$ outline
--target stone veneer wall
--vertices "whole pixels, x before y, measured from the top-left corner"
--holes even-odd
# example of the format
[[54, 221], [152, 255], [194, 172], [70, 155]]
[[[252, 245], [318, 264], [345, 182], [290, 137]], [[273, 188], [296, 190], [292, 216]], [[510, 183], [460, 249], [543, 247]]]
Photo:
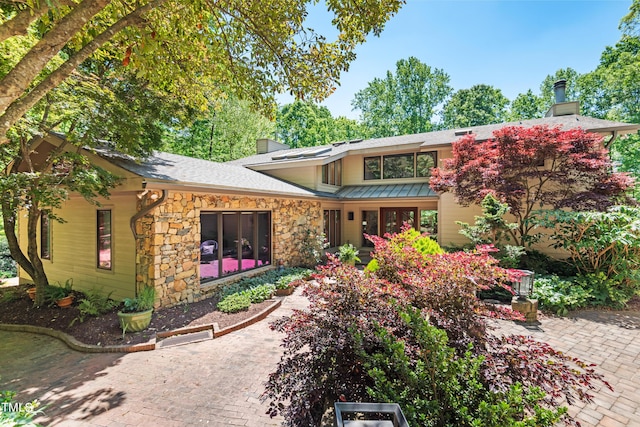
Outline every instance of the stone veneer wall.
[[[300, 237], [309, 229], [315, 234], [322, 233], [322, 212], [320, 202], [309, 200], [263, 197], [234, 196], [172, 192], [168, 192], [166, 200], [142, 218], [137, 221], [136, 228], [139, 237], [137, 242], [136, 279], [137, 286], [152, 285], [156, 288], [156, 306], [172, 306], [180, 303], [197, 301], [223, 284], [242, 278], [242, 274], [221, 279], [210, 286], [206, 286], [206, 292], [201, 288], [199, 274], [200, 211], [271, 211], [272, 229], [272, 262], [275, 266], [279, 260], [290, 266], [303, 264]], [[142, 201], [139, 208], [150, 203]]]

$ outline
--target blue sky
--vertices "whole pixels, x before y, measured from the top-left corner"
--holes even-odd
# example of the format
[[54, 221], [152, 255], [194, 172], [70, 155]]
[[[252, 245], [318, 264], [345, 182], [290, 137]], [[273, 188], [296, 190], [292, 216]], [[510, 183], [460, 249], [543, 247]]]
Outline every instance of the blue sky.
[[[632, 0], [573, 0], [569, 1], [539, 0], [407, 0], [407, 4], [389, 21], [380, 37], [371, 37], [357, 49], [357, 58], [341, 78], [341, 85], [323, 104], [329, 108], [334, 116], [358, 117], [358, 113], [352, 111], [351, 102], [356, 92], [365, 88], [370, 81], [377, 77], [383, 78], [388, 70], [395, 71], [395, 65], [398, 60], [414, 56], [427, 65], [444, 70], [451, 78], [450, 84], [456, 90], [468, 88], [476, 84], [488, 84], [500, 89], [509, 100], [531, 88], [536, 94], [543, 79], [560, 68], [570, 67], [581, 73], [592, 71], [597, 66], [601, 53], [606, 46], [614, 45], [620, 38], [619, 21], [628, 11]], [[329, 20], [321, 4], [313, 10], [309, 17], [309, 25], [323, 33], [329, 34], [327, 27], [321, 26]], [[292, 102], [282, 98], [283, 103]]]

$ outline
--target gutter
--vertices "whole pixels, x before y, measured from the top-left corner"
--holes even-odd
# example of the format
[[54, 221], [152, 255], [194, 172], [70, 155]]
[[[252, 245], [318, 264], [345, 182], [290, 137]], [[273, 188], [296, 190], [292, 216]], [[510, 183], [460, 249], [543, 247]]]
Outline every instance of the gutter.
[[163, 202], [165, 201], [167, 194], [167, 190], [163, 189], [160, 198], [144, 208], [131, 217], [130, 223], [130, 227], [134, 237], [137, 241], [138, 236], [135, 230], [135, 225], [136, 221], [148, 213]]

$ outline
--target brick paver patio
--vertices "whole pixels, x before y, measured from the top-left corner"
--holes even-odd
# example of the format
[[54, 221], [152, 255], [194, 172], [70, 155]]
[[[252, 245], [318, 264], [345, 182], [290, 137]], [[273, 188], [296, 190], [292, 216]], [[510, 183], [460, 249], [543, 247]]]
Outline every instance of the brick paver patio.
[[[267, 375], [273, 370], [281, 354], [279, 344], [282, 337], [268, 328], [268, 322], [306, 304], [298, 291], [264, 321], [217, 339], [134, 354], [86, 354], [73, 351], [57, 340], [44, 336], [0, 331], [0, 353], [2, 357], [0, 368], [0, 388], [20, 391], [19, 400], [23, 402], [36, 397], [48, 406], [38, 422], [55, 426], [171, 426], [202, 425], [277, 426], [281, 420], [265, 416], [266, 405], [259, 401]], [[542, 317], [539, 327], [528, 328], [508, 322], [497, 322], [499, 332], [526, 334], [549, 343], [558, 349], [599, 365], [598, 369], [614, 387], [614, 393], [604, 389], [597, 390], [594, 403], [570, 409], [583, 426], [640, 426], [640, 313], [588, 312], [575, 319]]]

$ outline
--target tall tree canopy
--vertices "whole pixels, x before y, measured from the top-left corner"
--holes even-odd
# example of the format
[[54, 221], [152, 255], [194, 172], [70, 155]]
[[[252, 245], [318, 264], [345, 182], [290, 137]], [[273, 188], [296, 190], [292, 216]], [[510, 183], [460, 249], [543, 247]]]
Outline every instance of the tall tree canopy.
[[470, 89], [462, 89], [453, 94], [451, 98], [446, 102], [442, 111], [442, 127], [448, 129], [474, 126], [504, 122], [506, 115], [506, 108], [510, 101], [504, 96], [500, 90], [488, 85], [481, 84], [472, 86]]
[[356, 121], [341, 117], [337, 119], [332, 116], [328, 108], [308, 102], [298, 101], [282, 106], [276, 114], [276, 139], [280, 142], [287, 144], [292, 148], [322, 145], [341, 140], [364, 138], [364, 129]]
[[534, 94], [530, 88], [526, 93], [517, 95], [515, 99], [511, 102], [508, 115], [508, 121], [526, 120], [543, 117], [545, 112], [543, 102], [540, 96]]
[[487, 194], [492, 194], [508, 205], [518, 224], [518, 228], [511, 230], [512, 236], [518, 245], [523, 246], [527, 244], [533, 225], [527, 221], [534, 210], [551, 207], [555, 209], [568, 208], [579, 210], [602, 210], [619, 201], [625, 200], [625, 193], [633, 181], [625, 174], [613, 172], [613, 167], [606, 150], [602, 149], [602, 137], [597, 134], [576, 130], [563, 131], [558, 127], [536, 126], [531, 128], [519, 127], [506, 127], [494, 132], [494, 138], [486, 141], [477, 141], [472, 133], [453, 143], [453, 158], [442, 160], [442, 166], [434, 169], [430, 183], [434, 190], [440, 192], [452, 192], [462, 205], [480, 204]]
[[[342, 73], [355, 57], [354, 49], [370, 34], [379, 35], [386, 21], [403, 5], [404, 0], [364, 1], [328, 0], [327, 7], [334, 16], [332, 23], [338, 30], [336, 40], [330, 41], [305, 25], [308, 7], [316, 2], [309, 0], [270, 0], [268, 6], [253, 0], [27, 0], [0, 3], [0, 159], [4, 173], [0, 180], [3, 220], [12, 256], [33, 279], [41, 297], [48, 282], [37, 250], [36, 229], [41, 213], [51, 215], [72, 190], [91, 200], [98, 196], [107, 196], [116, 179], [65, 149], [67, 144], [92, 145], [105, 138], [121, 151], [139, 155], [159, 146], [162, 126], [174, 122], [197, 110], [202, 110], [231, 94], [251, 102], [254, 107], [271, 112], [275, 94], [286, 89], [299, 98], [322, 99], [332, 92]], [[40, 136], [52, 130], [66, 133], [62, 146], [35, 167], [31, 157]], [[20, 247], [15, 231], [18, 210], [28, 208], [28, 246], [26, 255]]]
[[3, 3], [0, 36], [3, 51], [14, 38], [32, 37], [27, 47], [0, 76], [0, 145], [7, 142], [7, 133], [21, 118], [53, 89], [69, 78], [82, 62], [104, 50], [117, 51], [124, 64], [133, 69], [136, 75], [153, 85], [188, 99], [192, 105], [206, 106], [209, 100], [219, 98], [223, 92], [230, 92], [257, 105], [273, 105], [273, 95], [285, 88], [297, 96], [322, 99], [332, 92], [342, 72], [355, 57], [354, 48], [371, 33], [379, 34], [387, 20], [399, 9], [404, 0], [367, 1], [363, 4], [340, 0], [326, 2], [339, 33], [335, 41], [331, 41], [304, 26], [309, 0], [273, 0], [266, 8], [262, 3], [249, 0], [229, 1], [154, 0], [134, 2], [128, 0], [30, 1]]
[[623, 36], [621, 40], [613, 47], [607, 47], [602, 54], [598, 67], [593, 71], [582, 76], [579, 82], [584, 96], [584, 109], [588, 114], [597, 117], [639, 123], [640, 119], [640, 37]]
[[385, 79], [376, 78], [364, 89], [356, 93], [351, 105], [362, 112], [360, 117], [362, 125], [369, 129], [372, 137], [381, 137], [426, 132], [433, 129], [432, 120], [436, 112], [436, 107], [448, 97], [452, 90], [449, 84], [450, 78], [444, 71], [428, 66], [414, 57], [396, 62], [396, 74], [388, 71]]
[[234, 97], [230, 97], [222, 101], [218, 107], [212, 106], [211, 111], [207, 117], [194, 121], [192, 125], [185, 129], [169, 132], [165, 139], [164, 150], [170, 152], [203, 159], [224, 162], [255, 154], [256, 150], [256, 139], [270, 137], [275, 132], [275, 124], [260, 113], [251, 109], [247, 101], [241, 101]]

